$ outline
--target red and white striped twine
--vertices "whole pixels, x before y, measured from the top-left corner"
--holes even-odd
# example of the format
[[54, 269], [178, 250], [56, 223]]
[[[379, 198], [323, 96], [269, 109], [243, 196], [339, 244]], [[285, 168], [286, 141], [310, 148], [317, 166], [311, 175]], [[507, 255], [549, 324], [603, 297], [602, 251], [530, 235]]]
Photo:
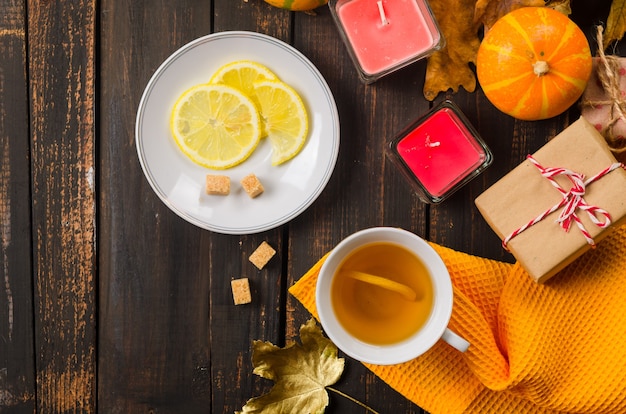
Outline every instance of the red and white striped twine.
[[[577, 226], [586, 240], [591, 246], [595, 246], [595, 242], [585, 227], [576, 213], [578, 209], [587, 213], [591, 221], [597, 226], [601, 228], [607, 228], [611, 223], [611, 216], [607, 211], [599, 207], [587, 204], [584, 198], [586, 186], [601, 178], [605, 175], [618, 168], [626, 168], [622, 163], [617, 162], [613, 164], [586, 180], [583, 174], [578, 173], [565, 168], [553, 167], [542, 167], [531, 155], [527, 155], [527, 159], [538, 168], [542, 176], [546, 178], [563, 197], [561, 201], [521, 227], [514, 231], [502, 241], [503, 247], [508, 250], [508, 243], [515, 237], [530, 227], [546, 218], [550, 214], [562, 208], [559, 216], [556, 222], [567, 232], [570, 228], [573, 221]], [[572, 182], [572, 187], [568, 190], [563, 189], [554, 178], [560, 175], [566, 176]]]

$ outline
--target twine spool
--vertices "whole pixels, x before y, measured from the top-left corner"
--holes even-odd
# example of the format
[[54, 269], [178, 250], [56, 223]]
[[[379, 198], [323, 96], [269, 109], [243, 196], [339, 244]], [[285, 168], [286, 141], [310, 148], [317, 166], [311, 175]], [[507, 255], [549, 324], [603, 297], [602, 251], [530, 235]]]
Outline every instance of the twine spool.
[[626, 152], [626, 140], [620, 136], [616, 137], [613, 131], [613, 127], [620, 119], [626, 124], [626, 104], [620, 88], [620, 70], [621, 68], [618, 56], [605, 55], [603, 41], [603, 27], [598, 25], [597, 30], [598, 53], [599, 65], [597, 68], [597, 74], [603, 89], [608, 98], [605, 100], [593, 100], [583, 99], [582, 105], [588, 107], [595, 107], [599, 105], [610, 105], [610, 112], [609, 119], [606, 125], [600, 132], [605, 138], [612, 152], [616, 153], [621, 153]]

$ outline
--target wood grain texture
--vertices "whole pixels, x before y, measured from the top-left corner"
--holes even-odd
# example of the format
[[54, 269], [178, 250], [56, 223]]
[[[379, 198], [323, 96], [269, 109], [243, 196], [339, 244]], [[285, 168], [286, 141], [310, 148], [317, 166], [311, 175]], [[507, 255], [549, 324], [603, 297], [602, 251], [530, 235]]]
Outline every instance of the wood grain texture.
[[151, 412], [156, 413], [206, 412], [211, 403], [209, 332], [209, 294], [210, 242], [207, 233], [184, 221], [173, 213], [158, 199], [143, 176], [134, 143], [135, 116], [141, 95], [150, 77], [167, 56], [189, 41], [210, 32], [211, 23], [210, 2], [189, 0], [173, 2], [102, 1], [100, 6], [101, 38], [100, 44], [102, 93], [99, 98], [100, 138], [100, 200], [99, 307], [98, 410], [107, 413]]
[[0, 406], [13, 412], [33, 412], [35, 408], [35, 374], [32, 296], [32, 276], [31, 255], [29, 127], [25, 15], [25, 5], [22, 1], [2, 0], [0, 4], [2, 11], [0, 15], [0, 65]]
[[33, 246], [35, 344], [38, 409], [51, 412], [95, 412], [95, 384], [96, 360], [95, 337], [96, 278], [95, 269], [95, 207], [95, 1], [75, 2], [28, 2], [28, 36], [31, 118], [31, 143]]

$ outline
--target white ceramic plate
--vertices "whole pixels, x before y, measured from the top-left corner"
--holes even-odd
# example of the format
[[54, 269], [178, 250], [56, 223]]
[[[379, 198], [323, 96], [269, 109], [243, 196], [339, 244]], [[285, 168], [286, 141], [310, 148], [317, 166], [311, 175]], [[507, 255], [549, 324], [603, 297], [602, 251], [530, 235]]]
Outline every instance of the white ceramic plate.
[[[157, 70], [148, 83], [139, 104], [136, 125], [136, 143], [139, 159], [146, 177], [154, 191], [169, 208], [187, 221], [205, 229], [226, 234], [250, 234], [272, 229], [293, 219], [311, 205], [327, 184], [335, 165], [339, 148], [339, 120], [335, 102], [327, 83], [314, 65], [299, 51], [278, 39], [254, 32], [229, 31], [212, 34], [188, 43], [170, 56]], [[170, 134], [169, 121], [171, 110], [178, 96], [188, 88], [196, 84], [208, 82], [212, 74], [221, 66], [232, 61], [245, 59], [256, 61], [268, 67], [282, 80], [292, 86], [301, 95], [309, 114], [309, 134], [303, 150], [294, 158], [279, 166], [271, 166], [271, 146], [265, 138], [250, 157], [240, 165], [226, 170], [209, 170], [193, 163], [179, 150]], [[205, 177], [208, 173], [229, 175], [231, 179], [231, 194], [227, 196], [207, 195], [204, 190]], [[264, 193], [252, 200], [242, 189], [239, 181], [249, 173], [254, 173], [261, 181], [265, 189]]]

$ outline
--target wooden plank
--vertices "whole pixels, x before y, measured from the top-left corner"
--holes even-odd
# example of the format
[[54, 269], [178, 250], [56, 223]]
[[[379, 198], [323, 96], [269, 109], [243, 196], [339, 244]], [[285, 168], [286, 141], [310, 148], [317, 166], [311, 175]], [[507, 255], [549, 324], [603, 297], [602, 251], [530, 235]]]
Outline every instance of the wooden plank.
[[[333, 93], [338, 107], [341, 126], [341, 147], [335, 171], [327, 187], [316, 202], [303, 214], [290, 224], [289, 255], [289, 285], [293, 284], [321, 257], [342, 239], [352, 233], [363, 228], [384, 225], [403, 227], [422, 235], [425, 231], [426, 210], [400, 176], [392, 169], [384, 154], [385, 145], [410, 119], [429, 109], [429, 104], [419, 98], [423, 81], [425, 64], [421, 63], [367, 86], [361, 83], [337, 31], [327, 7], [316, 9], [316, 15], [297, 14], [294, 29], [294, 45], [316, 65], [327, 81]], [[421, 409], [393, 390], [357, 361], [347, 358], [346, 368], [336, 388], [367, 404], [379, 412], [410, 413], [422, 413]], [[294, 340], [299, 328], [311, 315], [290, 295], [287, 299], [287, 340]], [[330, 392], [331, 402], [327, 413], [365, 412], [347, 399]]]
[[[262, 394], [268, 391], [272, 383], [253, 374], [253, 367], [251, 359], [251, 340], [269, 341], [281, 347], [284, 343], [284, 321], [285, 283], [284, 268], [287, 257], [283, 253], [284, 244], [283, 229], [279, 227], [262, 233], [242, 236], [230, 236], [211, 234], [210, 263], [210, 283], [211, 301], [209, 314], [211, 337], [210, 343], [211, 363], [211, 375], [213, 387], [211, 412], [233, 412], [241, 409], [248, 399]], [[291, 23], [289, 12], [275, 8], [262, 1], [250, 1], [214, 0], [214, 33], [229, 30], [247, 30], [266, 34], [288, 42]], [[230, 280], [246, 276], [250, 281], [252, 292], [252, 304], [234, 306], [231, 293]], [[247, 258], [264, 240], [277, 250], [276, 256], [260, 271]]]
[[0, 17], [0, 66], [0, 287], [0, 410], [9, 409], [18, 413], [35, 412], [35, 373], [32, 296], [32, 268], [30, 260], [31, 240], [30, 209], [30, 184], [28, 90], [26, 64], [25, 6], [23, 1], [0, 0], [0, 7], [3, 11]]
[[292, 22], [292, 14], [288, 11], [274, 7], [263, 1], [259, 0], [226, 1], [222, 0], [213, 0], [214, 6], [214, 18], [212, 32], [219, 32], [233, 30], [242, 31], [250, 31], [262, 33], [275, 37], [284, 41], [289, 42], [290, 30]]
[[95, 38], [95, 1], [84, 0], [75, 3], [28, 1], [28, 36], [31, 113], [32, 192], [34, 286], [35, 332], [35, 353], [37, 360], [37, 409], [43, 412], [95, 412], [95, 322], [95, 207]]
[[170, 54], [186, 43], [209, 32], [211, 23], [211, 3], [202, 0], [141, 2], [105, 0], [101, 2], [100, 29], [100, 158], [101, 208], [99, 212], [99, 255], [100, 297], [98, 376], [98, 410], [107, 413], [156, 412], [163, 413], [183, 413], [206, 412], [210, 404], [211, 393], [208, 313], [209, 309], [209, 234], [186, 222], [168, 209], [154, 193], [144, 177], [137, 158], [134, 130], [136, 111], [143, 91], [152, 74]]

